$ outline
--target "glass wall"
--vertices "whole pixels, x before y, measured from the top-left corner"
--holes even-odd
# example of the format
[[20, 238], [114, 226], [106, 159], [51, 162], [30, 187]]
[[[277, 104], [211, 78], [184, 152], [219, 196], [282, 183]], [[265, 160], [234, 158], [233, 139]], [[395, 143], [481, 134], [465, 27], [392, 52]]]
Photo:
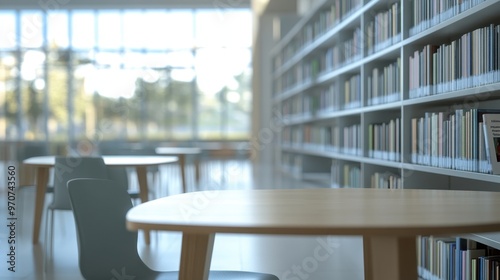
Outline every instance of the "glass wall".
[[70, 141], [79, 139], [147, 141], [248, 139], [250, 131], [251, 81], [251, 11], [246, 9], [168, 10], [58, 10], [48, 11], [26, 10], [0, 10], [0, 101], [0, 139]]

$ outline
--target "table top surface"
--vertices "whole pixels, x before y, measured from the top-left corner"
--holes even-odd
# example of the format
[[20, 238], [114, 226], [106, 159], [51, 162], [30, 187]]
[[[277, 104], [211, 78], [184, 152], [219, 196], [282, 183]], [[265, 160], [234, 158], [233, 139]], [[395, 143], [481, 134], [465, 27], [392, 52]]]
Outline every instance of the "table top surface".
[[197, 154], [201, 153], [201, 149], [197, 147], [159, 147], [155, 149], [155, 150], [157, 154]]
[[[102, 157], [106, 165], [115, 166], [148, 166], [166, 164], [176, 162], [179, 158], [172, 156], [155, 156], [143, 155], [106, 155]], [[23, 161], [23, 164], [34, 166], [40, 166], [49, 167], [54, 166], [55, 162], [55, 156], [38, 156], [29, 158]]]
[[127, 228], [131, 230], [146, 229], [179, 231], [204, 234], [220, 232], [231, 233], [292, 234], [325, 235], [329, 234], [340, 235], [411, 235], [476, 233], [500, 231], [500, 192], [451, 191], [447, 190], [409, 190], [361, 189], [278, 189], [274, 190], [233, 190], [194, 192], [170, 196], [147, 202], [134, 207], [127, 214]]

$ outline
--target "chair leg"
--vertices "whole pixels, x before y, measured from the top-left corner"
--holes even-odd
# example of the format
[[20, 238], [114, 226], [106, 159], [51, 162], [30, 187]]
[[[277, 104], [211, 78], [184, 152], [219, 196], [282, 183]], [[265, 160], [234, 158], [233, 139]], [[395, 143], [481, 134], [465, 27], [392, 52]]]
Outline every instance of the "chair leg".
[[49, 255], [49, 225], [50, 223], [49, 222], [51, 214], [49, 213], [50, 209], [45, 210], [47, 211], [45, 215], [45, 221], [44, 240], [44, 246], [43, 251], [44, 249], [43, 266], [44, 272], [47, 272], [48, 261]]
[[54, 228], [55, 210], [51, 210], [51, 216], [50, 233], [50, 254], [51, 260], [53, 257], [53, 251], [54, 245], [53, 247], [54, 241]]
[[44, 271], [47, 272], [48, 263], [49, 261], [53, 262], [53, 250], [54, 222], [54, 210], [52, 209], [47, 209], [48, 212], [46, 216], [45, 234], [44, 263]]
[[[23, 191], [24, 187], [22, 186], [21, 186], [16, 189], [17, 208], [16, 216], [19, 217], [24, 217], [24, 210]], [[19, 232], [19, 233], [17, 234], [22, 235], [23, 231], [23, 223], [20, 223]]]

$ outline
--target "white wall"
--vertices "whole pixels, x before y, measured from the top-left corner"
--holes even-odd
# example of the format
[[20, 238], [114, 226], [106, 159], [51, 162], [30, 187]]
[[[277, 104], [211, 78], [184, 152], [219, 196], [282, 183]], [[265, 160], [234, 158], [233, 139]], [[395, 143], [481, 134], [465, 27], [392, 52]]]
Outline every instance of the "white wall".
[[[278, 142], [282, 127], [277, 109], [273, 105], [272, 80], [272, 60], [271, 51], [277, 42], [273, 32], [276, 25], [276, 19], [285, 18], [289, 19], [289, 15], [296, 15], [296, 2], [288, 0], [270, 0], [270, 2], [262, 0], [255, 0], [253, 8], [255, 13], [254, 18], [254, 35], [253, 58], [253, 104], [252, 123], [251, 146], [253, 158], [258, 163], [268, 165], [273, 165], [277, 150], [276, 145]], [[281, 31], [285, 32], [290, 29], [292, 23], [288, 20], [284, 20], [279, 27]], [[256, 7], [257, 2], [265, 6]]]

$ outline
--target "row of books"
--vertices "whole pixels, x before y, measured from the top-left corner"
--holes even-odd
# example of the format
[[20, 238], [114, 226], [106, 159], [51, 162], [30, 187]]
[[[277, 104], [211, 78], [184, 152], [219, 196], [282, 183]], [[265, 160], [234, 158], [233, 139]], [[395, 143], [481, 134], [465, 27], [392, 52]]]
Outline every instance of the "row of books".
[[282, 102], [282, 115], [286, 117], [290, 121], [296, 121], [305, 120], [310, 117], [317, 116], [326, 115], [332, 112], [340, 110], [344, 108], [343, 99], [344, 101], [343, 95], [340, 94], [341, 90], [340, 83], [335, 81], [328, 85], [329, 86], [322, 87], [309, 94], [294, 96]]
[[283, 128], [281, 136], [281, 140], [282, 144], [285, 148], [287, 146], [291, 147], [300, 148], [302, 147], [303, 140], [302, 142], [303, 136], [302, 138], [303, 133], [301, 128], [297, 126], [287, 126]]
[[[352, 125], [341, 127], [337, 125], [315, 124], [306, 124], [302, 126], [293, 126], [285, 127], [282, 132], [282, 141], [285, 145], [313, 150], [320, 150], [353, 155], [362, 156], [361, 137], [361, 128], [359, 124]], [[401, 157], [401, 146], [400, 119], [396, 118], [387, 122], [381, 123], [373, 123], [368, 125], [368, 135], [367, 139], [368, 145], [368, 156], [374, 158], [393, 161], [400, 161]]]
[[362, 106], [362, 91], [361, 76], [359, 75], [354, 75], [344, 82], [344, 92], [343, 109], [349, 109], [358, 108]]
[[324, 74], [336, 69], [340, 68], [348, 64], [356, 61], [361, 59], [363, 55], [362, 37], [362, 33], [360, 28], [356, 28], [353, 32], [351, 36], [327, 49], [323, 55], [320, 60], [320, 72]]
[[[333, 160], [330, 169], [330, 175], [331, 187], [336, 188], [359, 188], [364, 187], [364, 185], [359, 164], [352, 163], [339, 160]], [[401, 176], [398, 174], [390, 172], [374, 172], [370, 177], [370, 188], [395, 189], [402, 189], [402, 183]], [[284, 170], [294, 173], [296, 176], [300, 177], [303, 172], [303, 156], [290, 153], [282, 153], [281, 165]]]
[[345, 154], [360, 156], [362, 155], [361, 136], [361, 128], [360, 124], [353, 124], [355, 125], [345, 126], [342, 130], [343, 142], [341, 145], [342, 149], [343, 148], [341, 152]]
[[282, 115], [290, 120], [310, 117], [330, 113], [338, 110], [358, 108], [362, 106], [361, 83], [361, 75], [353, 75], [343, 82], [335, 81], [328, 85], [318, 89], [314, 92], [309, 94], [299, 95], [294, 96], [283, 101], [281, 109]]
[[370, 184], [371, 184], [370, 188], [385, 189], [401, 189], [402, 187], [402, 180], [400, 175], [399, 174], [395, 174], [391, 172], [374, 172], [371, 176]]
[[283, 153], [281, 156], [281, 168], [285, 170], [291, 174], [295, 174], [297, 175], [302, 174], [302, 156], [300, 155], [296, 155], [287, 153]]
[[399, 118], [395, 118], [387, 122], [379, 123], [372, 123], [368, 125], [368, 135], [367, 139], [368, 143], [368, 149], [369, 157], [393, 161], [401, 161], [401, 138], [400, 127], [401, 127]]
[[388, 47], [397, 42], [401, 41], [401, 11], [399, 2], [397, 2], [392, 4], [389, 10], [378, 13], [373, 17], [373, 20], [369, 21], [365, 28], [366, 28], [366, 44], [368, 55], [381, 50]]
[[292, 58], [300, 49], [302, 45], [296, 40], [294, 39], [285, 46], [280, 54], [277, 55], [274, 59], [274, 69], [278, 69], [279, 68], [285, 63], [292, 59]]
[[292, 121], [296, 119], [300, 119], [309, 117], [311, 111], [308, 111], [315, 105], [311, 104], [315, 100], [308, 95], [296, 95], [284, 101], [281, 106], [281, 113], [283, 117], [289, 121]]
[[[426, 45], [422, 50], [417, 50], [408, 58], [409, 66], [409, 98], [415, 98], [465, 89], [500, 82], [500, 55], [498, 51], [500, 44], [500, 25], [491, 24], [464, 34], [458, 39], [448, 44], [434, 45]], [[320, 75], [326, 74], [333, 69], [353, 60], [359, 59], [361, 54], [357, 52], [361, 50], [358, 42], [360, 35], [357, 30], [352, 39], [327, 50], [324, 57], [311, 59], [295, 66], [284, 74], [281, 78], [276, 80], [274, 90], [277, 94], [298, 85], [313, 81]], [[374, 79], [368, 75], [367, 79], [369, 84]], [[399, 76], [402, 71], [393, 71]], [[401, 81], [397, 77], [394, 82]]]
[[449, 44], [435, 45], [427, 45], [421, 50], [417, 50], [409, 58], [409, 94], [410, 98], [416, 98], [424, 96], [469, 88], [493, 83], [500, 82], [500, 56], [498, 51], [500, 46], [500, 25], [491, 25], [469, 32], [463, 35], [458, 39], [453, 41]]
[[299, 45], [304, 46], [310, 44], [317, 38], [322, 35], [340, 21], [340, 15], [333, 5], [329, 8], [331, 9], [326, 9], [319, 12], [317, 16], [311, 22], [304, 26], [301, 36]]
[[[343, 19], [347, 17], [361, 5], [361, 1], [335, 0], [330, 6], [319, 12], [318, 16], [314, 18], [284, 47], [282, 52], [274, 58], [274, 68], [277, 69], [290, 60], [300, 51], [329, 30], [333, 28], [340, 23]], [[429, 28], [447, 20], [479, 4], [489, 0], [438, 0], [434, 1], [424, 0], [416, 0], [411, 2], [413, 6], [412, 25], [409, 31], [410, 36], [415, 35]], [[374, 19], [367, 24], [365, 34], [367, 35], [366, 42], [367, 49], [369, 54], [382, 49], [402, 40], [400, 27], [401, 13], [400, 7], [398, 1], [391, 6], [389, 10], [376, 15]]]
[[291, 89], [302, 84], [309, 83], [313, 80], [316, 79], [320, 71], [320, 63], [318, 58], [314, 59], [306, 60], [296, 65], [289, 70], [284, 73], [280, 78], [274, 81], [274, 94], [278, 94]]
[[349, 125], [342, 127], [334, 125], [318, 125], [308, 124], [301, 127], [297, 126], [288, 126], [283, 128], [282, 133], [282, 145], [297, 148], [303, 148], [312, 150], [325, 151], [345, 154], [358, 156], [362, 156], [361, 137], [361, 127], [359, 124]]
[[337, 0], [332, 2], [330, 6], [328, 6], [320, 11], [316, 17], [312, 19], [312, 21], [305, 26], [303, 30], [303, 45], [309, 44], [332, 28], [337, 24], [344, 18], [350, 15], [351, 11], [355, 8], [359, 7], [362, 2], [358, 0], [354, 1], [343, 1]]
[[500, 279], [500, 254], [497, 253], [496, 255], [493, 254], [484, 256], [480, 256], [476, 259], [472, 259], [471, 270], [472, 275], [471, 280], [477, 279], [478, 280], [496, 280]]
[[341, 152], [342, 142], [341, 134], [341, 130], [339, 126], [324, 125], [319, 125], [308, 124], [303, 127], [304, 135], [303, 148], [313, 150], [327, 150], [333, 152]]
[[363, 184], [360, 167], [357, 165], [334, 160], [331, 167], [331, 180], [333, 188], [359, 188], [363, 186]]
[[500, 110], [494, 109], [458, 109], [448, 112], [426, 112], [424, 116], [411, 118], [411, 163], [461, 170], [485, 173], [491, 173], [492, 169], [485, 143], [485, 136], [482, 115], [487, 113], [500, 114]]
[[311, 95], [305, 95], [305, 99], [309, 99], [312, 101], [306, 101], [307, 104], [312, 106], [303, 108], [306, 115], [321, 116], [327, 115], [336, 111], [362, 107], [362, 98], [361, 91], [362, 93], [361, 76], [359, 75], [353, 75], [342, 81], [334, 81], [327, 85], [316, 90]]
[[413, 13], [412, 26], [410, 29], [410, 36], [415, 35], [429, 28], [447, 20], [487, 0], [437, 0], [433, 1], [425, 0], [413, 0]]
[[[284, 49], [281, 55], [276, 58], [275, 65], [275, 70], [285, 62], [290, 60], [295, 54], [334, 27], [347, 17], [361, 5], [361, 1], [335, 0], [332, 4], [319, 12], [302, 30]], [[424, 0], [415, 0], [411, 2], [413, 6], [412, 25], [409, 32], [411, 37], [429, 28], [447, 20], [487, 0], [438, 0], [434, 1]], [[399, 3], [394, 3], [389, 10], [376, 16], [375, 20], [367, 25], [368, 47], [377, 45], [376, 43], [372, 44], [376, 36], [383, 36], [385, 32], [394, 34], [388, 38], [397, 38], [401, 41], [400, 34], [400, 17], [401, 13]], [[383, 37], [380, 42], [384, 42]]]
[[352, 62], [358, 60], [362, 57], [361, 35], [361, 31], [358, 27], [355, 31], [352, 38], [344, 41], [328, 49], [321, 56], [305, 60], [293, 66], [278, 79], [274, 81], [274, 93], [278, 94], [300, 85], [309, 83], [316, 79], [319, 75], [328, 73], [328, 72]]
[[[361, 175], [361, 170], [359, 166], [355, 164], [333, 160], [331, 168], [331, 177], [332, 187], [337, 188], [358, 188], [363, 187], [363, 183]], [[389, 172], [374, 172], [370, 177], [370, 188], [389, 189], [402, 189], [402, 181], [400, 175]]]
[[[500, 25], [491, 24], [464, 34], [458, 39], [448, 44], [434, 45], [425, 45], [423, 49], [414, 51], [408, 58], [409, 68], [409, 98], [415, 98], [464, 89], [500, 82], [500, 55], [498, 51], [500, 44]], [[278, 92], [290, 87], [313, 80], [317, 77], [360, 57], [358, 42], [360, 35], [356, 30], [353, 40], [348, 40], [342, 45], [338, 45], [327, 50], [324, 57], [313, 59], [297, 65], [285, 74], [277, 83], [282, 85], [274, 89]], [[368, 83], [374, 78], [368, 75]], [[393, 71], [400, 75], [401, 71]]]
[[446, 280], [450, 279], [467, 280], [494, 280], [500, 278], [500, 250], [485, 245], [472, 240], [459, 237], [455, 238], [450, 237], [422, 236], [417, 238], [418, 268], [418, 273], [420, 277], [426, 280]]
[[[363, 178], [361, 175], [361, 170], [359, 165], [347, 162], [337, 160], [333, 160], [330, 169], [330, 187], [335, 188], [360, 188], [364, 187]], [[387, 172], [376, 172], [371, 175], [371, 188], [401, 189], [401, 179], [399, 175]], [[301, 178], [304, 174], [302, 165], [304, 164], [302, 156], [286, 153], [282, 153], [281, 164], [282, 169], [293, 174], [296, 178]]]
[[[361, 106], [361, 75], [353, 75], [348, 81], [344, 82], [344, 88], [349, 89], [346, 91], [342, 90], [340, 81], [334, 81], [327, 85], [315, 90], [315, 92], [304, 97], [304, 108], [301, 106], [292, 106], [296, 110], [291, 110], [287, 103], [297, 103], [294, 96], [291, 101], [284, 101], [284, 115], [292, 115], [310, 112], [314, 115], [319, 112], [324, 113], [329, 113], [333, 111], [344, 109], [355, 108]], [[398, 57], [396, 61], [384, 67], [376, 67], [371, 70], [371, 74], [367, 78], [367, 101], [368, 105], [374, 105], [400, 101], [401, 79], [400, 80], [401, 67], [401, 63]], [[294, 81], [293, 77], [290, 81]]]
[[[423, 116], [411, 118], [411, 139], [410, 143], [411, 163], [444, 168], [490, 174], [500, 174], [499, 152], [500, 142], [500, 109], [473, 109], [457, 109], [447, 112], [426, 112]], [[363, 156], [363, 150], [361, 140], [361, 126], [357, 124], [344, 126], [324, 124], [306, 124], [299, 126], [287, 126], [282, 129], [282, 142], [284, 146], [359, 156]], [[401, 123], [400, 118], [395, 118], [385, 122], [368, 124], [367, 140], [368, 156], [374, 158], [393, 161], [401, 161], [402, 152], [401, 145]], [[484, 125], [483, 119], [484, 115], [490, 116], [496, 123]]]
[[370, 75], [367, 78], [367, 99], [368, 105], [375, 105], [388, 103], [398, 101], [400, 100], [401, 88], [401, 81], [400, 77], [401, 69], [401, 62], [399, 56], [396, 61], [386, 66], [381, 69], [377, 67], [373, 68]]
[[343, 19], [348, 17], [361, 6], [362, 2], [361, 0], [333, 0], [330, 5], [321, 10], [316, 17], [312, 18], [304, 27], [301, 32], [296, 35], [285, 47], [281, 55], [275, 59], [275, 70], [284, 63], [290, 60], [298, 52], [341, 22]]
[[334, 81], [326, 86], [319, 89], [318, 93], [313, 95], [317, 102], [316, 101], [317, 107], [311, 108], [312, 112], [316, 112], [318, 116], [330, 113], [336, 111], [343, 109], [343, 101], [341, 93], [340, 82]]

